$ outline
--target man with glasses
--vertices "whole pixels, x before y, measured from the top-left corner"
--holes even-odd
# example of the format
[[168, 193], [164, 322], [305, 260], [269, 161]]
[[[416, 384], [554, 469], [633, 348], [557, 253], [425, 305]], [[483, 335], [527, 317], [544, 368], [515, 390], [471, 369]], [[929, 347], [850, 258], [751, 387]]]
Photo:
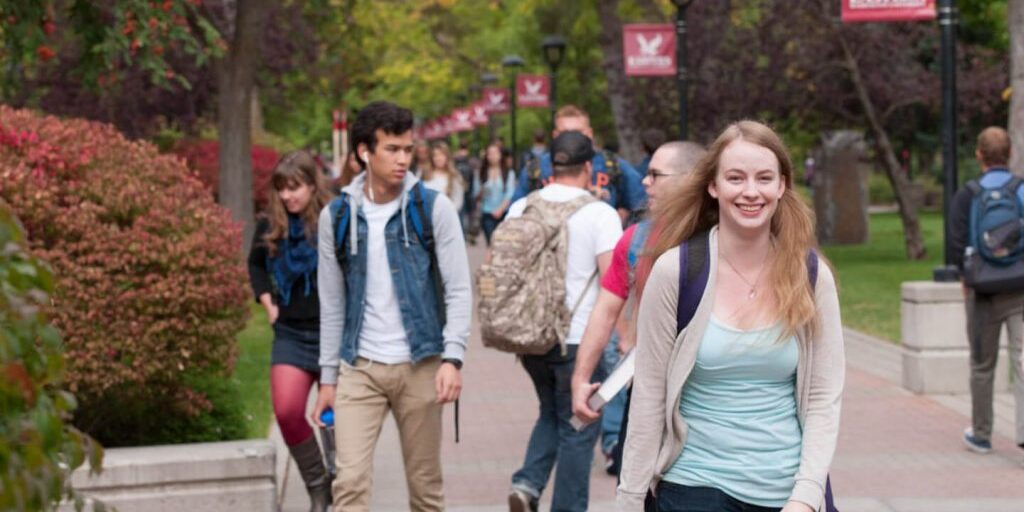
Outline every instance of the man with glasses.
[[[613, 251], [611, 264], [601, 282], [602, 286], [596, 303], [590, 317], [580, 345], [572, 381], [573, 413], [584, 421], [594, 421], [601, 417], [602, 425], [602, 451], [606, 457], [606, 472], [617, 475], [621, 456], [621, 442], [625, 429], [623, 423], [628, 406], [625, 391], [606, 404], [603, 415], [590, 409], [586, 402], [601, 384], [589, 382], [597, 365], [602, 362], [609, 371], [635, 344], [635, 329], [632, 323], [634, 300], [634, 272], [638, 257], [646, 244], [651, 222], [644, 220], [626, 229]], [[662, 144], [653, 154], [642, 182], [647, 194], [647, 207], [653, 209], [659, 197], [669, 190], [668, 186], [690, 172], [707, 151], [695, 142], [673, 142]], [[614, 336], [613, 330], [617, 323], [619, 336]]]

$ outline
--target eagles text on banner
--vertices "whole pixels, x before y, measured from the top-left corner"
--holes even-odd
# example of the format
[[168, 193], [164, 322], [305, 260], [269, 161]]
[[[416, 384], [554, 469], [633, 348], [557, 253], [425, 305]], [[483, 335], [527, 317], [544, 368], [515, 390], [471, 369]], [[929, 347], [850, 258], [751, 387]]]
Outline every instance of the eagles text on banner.
[[669, 24], [629, 24], [623, 26], [623, 43], [625, 62], [625, 75], [630, 76], [673, 76], [676, 72], [676, 41], [674, 27]]
[[884, 22], [907, 21], [921, 21], [932, 20], [936, 18], [935, 0], [842, 0], [842, 21], [846, 23], [855, 22]]
[[510, 111], [509, 90], [505, 88], [495, 87], [486, 87], [483, 92], [483, 97], [486, 103], [488, 113], [492, 114], [501, 113], [506, 113]]
[[548, 107], [550, 103], [550, 83], [547, 75], [533, 75], [521, 74], [517, 76], [516, 85], [516, 102], [518, 107]]

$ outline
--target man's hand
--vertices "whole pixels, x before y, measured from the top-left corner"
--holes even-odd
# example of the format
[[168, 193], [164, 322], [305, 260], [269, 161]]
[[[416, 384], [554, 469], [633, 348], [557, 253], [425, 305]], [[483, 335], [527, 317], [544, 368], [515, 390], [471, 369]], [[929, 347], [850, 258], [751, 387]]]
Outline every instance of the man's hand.
[[796, 501], [788, 501], [783, 508], [781, 512], [814, 512], [814, 510], [808, 505], [804, 503]]
[[595, 421], [600, 418], [601, 413], [597, 411], [593, 411], [588, 405], [588, 401], [595, 391], [600, 387], [600, 383], [591, 383], [584, 381], [579, 381], [574, 379], [572, 383], [572, 413], [586, 423], [590, 423]]
[[442, 404], [454, 401], [458, 399], [460, 395], [462, 386], [460, 370], [454, 365], [443, 361], [437, 372], [435, 380], [435, 387], [437, 395], [437, 403]]
[[327, 409], [333, 408], [336, 392], [336, 385], [332, 384], [320, 384], [317, 399], [314, 409], [309, 418], [311, 422], [319, 427], [324, 427], [326, 426], [320, 419], [322, 412]]

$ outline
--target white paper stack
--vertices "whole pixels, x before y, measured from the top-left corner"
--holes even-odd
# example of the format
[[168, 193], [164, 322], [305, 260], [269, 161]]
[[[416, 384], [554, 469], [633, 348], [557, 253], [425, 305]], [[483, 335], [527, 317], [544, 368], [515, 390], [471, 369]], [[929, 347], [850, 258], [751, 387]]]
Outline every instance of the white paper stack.
[[[624, 356], [588, 401], [588, 406], [595, 411], [599, 411], [622, 390], [629, 386], [633, 378], [635, 369], [635, 350], [632, 350]], [[570, 422], [572, 426], [578, 430], [582, 429], [587, 424], [577, 416], [573, 416]]]

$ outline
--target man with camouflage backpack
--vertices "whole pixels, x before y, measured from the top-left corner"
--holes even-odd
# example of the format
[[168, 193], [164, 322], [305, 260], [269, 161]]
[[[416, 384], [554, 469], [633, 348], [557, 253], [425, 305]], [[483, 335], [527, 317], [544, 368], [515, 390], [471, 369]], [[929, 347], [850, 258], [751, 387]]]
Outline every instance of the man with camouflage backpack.
[[511, 205], [507, 218], [493, 235], [491, 259], [477, 273], [483, 344], [519, 354], [523, 365], [532, 380], [540, 403], [540, 415], [533, 429], [522, 468], [513, 474], [509, 505], [512, 511], [536, 510], [540, 496], [556, 463], [553, 510], [580, 511], [587, 510], [590, 468], [600, 427], [594, 423], [577, 432], [570, 424], [572, 413], [570, 381], [578, 345], [597, 296], [598, 283], [611, 261], [611, 252], [622, 232], [619, 217], [609, 205], [592, 197], [586, 189], [591, 182], [593, 147], [591, 140], [581, 132], [567, 131], [556, 137], [551, 146], [552, 183]]
[[[625, 222], [632, 212], [640, 210], [646, 201], [646, 195], [641, 183], [642, 177], [627, 161], [608, 150], [597, 150], [591, 160], [591, 181], [585, 185], [595, 196], [617, 210], [621, 221]], [[512, 198], [513, 202], [525, 197], [532, 191], [539, 189], [553, 180], [551, 154], [544, 154], [537, 158], [529, 158], [519, 175], [516, 190]], [[589, 115], [581, 109], [573, 105], [565, 105], [555, 112], [553, 138], [566, 131], [578, 131], [592, 141], [593, 135]]]

